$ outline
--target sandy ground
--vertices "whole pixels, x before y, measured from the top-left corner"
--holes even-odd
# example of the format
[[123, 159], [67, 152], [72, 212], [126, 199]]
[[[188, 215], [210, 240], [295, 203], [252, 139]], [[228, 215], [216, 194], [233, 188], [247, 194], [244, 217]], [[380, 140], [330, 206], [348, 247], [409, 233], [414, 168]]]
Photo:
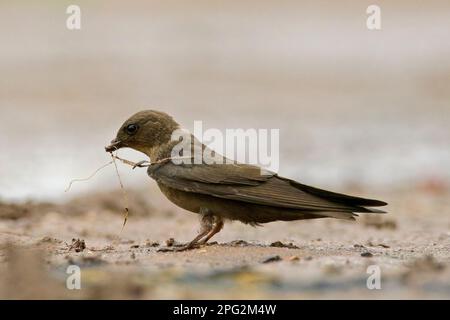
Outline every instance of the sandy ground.
[[[150, 190], [153, 203], [142, 192], [132, 192], [131, 216], [122, 233], [121, 194], [116, 192], [78, 197], [64, 204], [29, 203], [20, 205], [3, 203], [0, 210], [0, 267], [2, 275], [0, 288], [1, 298], [146, 298], [155, 299], [190, 298], [268, 298], [275, 299], [310, 298], [319, 299], [342, 298], [358, 299], [363, 298], [386, 299], [409, 298], [450, 298], [450, 248], [449, 195], [448, 191], [433, 187], [425, 190], [398, 191], [380, 196], [390, 202], [389, 215], [367, 215], [354, 222], [327, 220], [270, 223], [261, 228], [255, 228], [236, 222], [228, 223], [223, 231], [213, 239], [211, 244], [188, 252], [157, 252], [166, 247], [170, 238], [174, 238], [176, 244], [192, 239], [198, 227], [197, 217], [167, 203], [156, 190]], [[66, 290], [67, 267], [72, 264], [80, 266], [82, 290]], [[381, 290], [368, 290], [366, 284], [369, 265], [379, 266], [381, 273]], [[72, 239], [80, 240], [75, 246]]]

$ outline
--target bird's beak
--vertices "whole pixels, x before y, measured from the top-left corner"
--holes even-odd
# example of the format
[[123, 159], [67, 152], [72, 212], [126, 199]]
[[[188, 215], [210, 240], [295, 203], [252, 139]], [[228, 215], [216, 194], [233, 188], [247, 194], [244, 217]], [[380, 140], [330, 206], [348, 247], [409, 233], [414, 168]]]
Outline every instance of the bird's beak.
[[122, 147], [121, 145], [121, 141], [116, 138], [117, 139], [112, 140], [110, 144], [111, 145], [106, 146], [105, 149], [106, 152], [112, 152], [116, 150], [117, 150]]

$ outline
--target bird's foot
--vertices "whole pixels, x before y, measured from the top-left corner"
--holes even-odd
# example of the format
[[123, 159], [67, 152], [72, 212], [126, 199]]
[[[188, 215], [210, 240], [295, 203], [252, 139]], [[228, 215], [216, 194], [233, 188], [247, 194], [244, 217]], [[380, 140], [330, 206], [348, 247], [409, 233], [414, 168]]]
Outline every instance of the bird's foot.
[[202, 246], [199, 244], [194, 244], [188, 243], [190, 244], [182, 245], [183, 246], [166, 247], [158, 249], [157, 252], [181, 252], [196, 249], [198, 249]]
[[198, 246], [201, 247], [199, 246], [204, 246], [208, 243], [206, 242], [210, 239], [206, 239], [206, 238], [198, 242]]
[[158, 252], [180, 252], [195, 249], [201, 248], [206, 244], [208, 240], [222, 229], [223, 225], [222, 219], [210, 215], [208, 209], [201, 209], [203, 215], [202, 217], [201, 224], [202, 228], [198, 235], [190, 242], [184, 245], [180, 246], [173, 246], [159, 249]]

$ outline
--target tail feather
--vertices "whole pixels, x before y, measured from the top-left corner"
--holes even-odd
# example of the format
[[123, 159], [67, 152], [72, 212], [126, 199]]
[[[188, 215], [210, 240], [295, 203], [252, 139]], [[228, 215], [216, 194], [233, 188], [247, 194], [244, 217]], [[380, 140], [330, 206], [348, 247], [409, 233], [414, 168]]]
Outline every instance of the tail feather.
[[[373, 199], [369, 199], [347, 195], [333, 192], [317, 188], [302, 184], [295, 181], [290, 180], [291, 185], [303, 191], [308, 193], [334, 202], [351, 206], [360, 207], [375, 207], [384, 206], [388, 204], [383, 201]], [[362, 208], [366, 210], [356, 212], [363, 212], [386, 213], [380, 210], [374, 209]]]
[[349, 220], [355, 220], [355, 216], [357, 216], [357, 215], [351, 212], [337, 212], [329, 211], [331, 212], [322, 211], [314, 214], [319, 215], [325, 217], [329, 217], [338, 219]]

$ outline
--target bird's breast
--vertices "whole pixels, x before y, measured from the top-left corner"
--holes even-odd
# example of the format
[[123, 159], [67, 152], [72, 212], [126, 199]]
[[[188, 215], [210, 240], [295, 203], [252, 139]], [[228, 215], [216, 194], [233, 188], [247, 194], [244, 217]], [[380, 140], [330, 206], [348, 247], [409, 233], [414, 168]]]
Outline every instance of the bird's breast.
[[196, 193], [191, 193], [171, 188], [157, 181], [157, 183], [161, 191], [171, 202], [180, 207], [186, 210], [197, 213], [201, 210], [199, 209], [204, 205], [204, 201], [202, 201], [202, 195], [194, 194]]

